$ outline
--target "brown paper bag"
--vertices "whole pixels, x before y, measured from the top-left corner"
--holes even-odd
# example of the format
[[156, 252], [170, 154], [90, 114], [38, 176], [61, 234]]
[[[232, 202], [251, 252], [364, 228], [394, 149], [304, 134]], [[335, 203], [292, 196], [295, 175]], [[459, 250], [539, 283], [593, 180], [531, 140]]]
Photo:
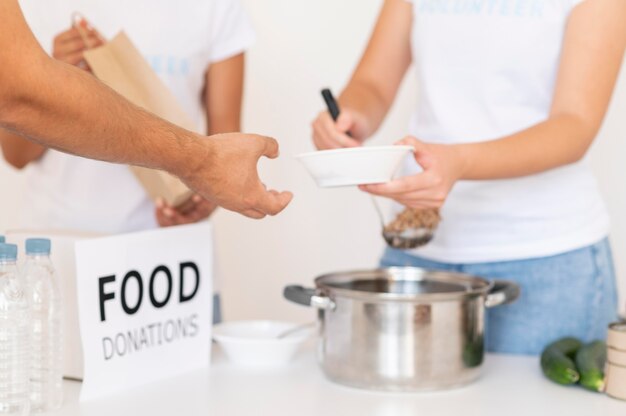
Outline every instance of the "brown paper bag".
[[[112, 40], [105, 45], [85, 52], [85, 59], [96, 77], [134, 104], [147, 110], [172, 123], [192, 131], [196, 130], [195, 124], [188, 115], [184, 112], [174, 96], [153, 70], [125, 33], [121, 32]], [[165, 172], [161, 171], [132, 166], [130, 168], [143, 187], [152, 199], [162, 198], [173, 206], [178, 206], [190, 198], [193, 193], [177, 178]]]

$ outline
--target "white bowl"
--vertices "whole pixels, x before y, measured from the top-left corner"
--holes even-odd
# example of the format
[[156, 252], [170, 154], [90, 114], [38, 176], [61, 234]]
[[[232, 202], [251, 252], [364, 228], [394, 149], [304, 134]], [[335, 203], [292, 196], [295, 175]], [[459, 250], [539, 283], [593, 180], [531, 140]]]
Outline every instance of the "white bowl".
[[213, 329], [213, 338], [222, 348], [229, 360], [239, 365], [258, 367], [273, 367], [286, 365], [290, 362], [300, 347], [309, 339], [313, 332], [312, 328], [305, 328], [281, 339], [277, 338], [281, 333], [300, 325], [292, 323], [275, 321], [236, 321], [216, 325]]
[[369, 147], [360, 147], [328, 150], [306, 153], [296, 156], [305, 166], [320, 187], [333, 187], [385, 183], [390, 181], [405, 157], [413, 151], [412, 146], [371, 146]]

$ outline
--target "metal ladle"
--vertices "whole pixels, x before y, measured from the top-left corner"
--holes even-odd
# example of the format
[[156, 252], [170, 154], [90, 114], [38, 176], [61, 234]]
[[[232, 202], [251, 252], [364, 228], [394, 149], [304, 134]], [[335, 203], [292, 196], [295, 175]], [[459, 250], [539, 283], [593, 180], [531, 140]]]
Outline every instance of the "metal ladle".
[[394, 249], [402, 249], [400, 250], [414, 249], [428, 244], [434, 238], [434, 229], [425, 227], [413, 228], [407, 228], [401, 231], [390, 231], [388, 230], [384, 220], [384, 216], [378, 202], [373, 195], [371, 199], [381, 222], [382, 235], [387, 244]]
[[[382, 228], [382, 236], [389, 246], [395, 249], [402, 249], [404, 250], [417, 248], [427, 244], [433, 239], [434, 233], [434, 229], [425, 227], [413, 228], [407, 228], [401, 231], [389, 231], [385, 223], [383, 214], [374, 196], [372, 196], [372, 200], [380, 219]], [[327, 106], [327, 108], [333, 120], [337, 121], [341, 110], [332, 92], [327, 88], [322, 91], [322, 96]], [[346, 135], [351, 136], [349, 131]]]

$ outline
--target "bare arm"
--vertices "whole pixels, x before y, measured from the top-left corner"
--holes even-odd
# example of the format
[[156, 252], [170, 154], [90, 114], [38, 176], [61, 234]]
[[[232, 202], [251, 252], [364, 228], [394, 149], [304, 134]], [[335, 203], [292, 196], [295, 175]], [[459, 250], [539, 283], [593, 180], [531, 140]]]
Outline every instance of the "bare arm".
[[411, 63], [411, 49], [410, 38], [412, 22], [412, 6], [404, 0], [386, 0], [366, 50], [348, 85], [339, 98], [339, 102], [346, 108], [350, 108], [362, 114], [368, 119], [371, 129], [368, 133], [373, 134], [381, 124], [394, 101], [401, 83]]
[[[401, 83], [411, 63], [411, 49], [410, 38], [412, 22], [412, 5], [404, 0], [385, 0], [376, 25], [366, 50], [349, 83], [338, 99], [343, 113], [335, 124], [327, 112], [322, 112], [313, 123], [313, 136], [316, 147], [324, 149], [358, 145], [375, 133], [380, 126], [394, 101]], [[348, 131], [353, 138], [347, 136]]]
[[550, 115], [546, 121], [513, 135], [492, 141], [458, 145], [437, 145], [427, 144], [411, 138], [402, 141], [416, 147], [416, 158], [425, 170], [422, 174], [404, 178], [382, 186], [370, 186], [362, 188], [373, 193], [391, 197], [407, 205], [418, 207], [440, 206], [454, 184], [458, 179], [481, 180], [520, 177], [545, 171], [576, 162], [584, 156], [597, 135], [606, 113], [622, 63], [626, 46], [626, 3], [622, 0], [587, 0], [574, 9], [567, 26], [557, 83]]
[[278, 144], [273, 140], [259, 136], [236, 134], [229, 137], [217, 136], [208, 139], [170, 124], [132, 105], [82, 71], [50, 59], [40, 48], [26, 24], [16, 0], [0, 1], [0, 15], [3, 19], [0, 31], [0, 127], [26, 136], [42, 145], [70, 153], [101, 160], [137, 165], [166, 170], [176, 175], [206, 198], [229, 209], [257, 218], [280, 212], [290, 202], [291, 194], [265, 191], [256, 171], [257, 160], [264, 155], [272, 158], [278, 156]]
[[[6, 129], [21, 133], [45, 146], [88, 157], [158, 168], [175, 168], [175, 164], [158, 153], [148, 151], [151, 140], [147, 134], [139, 132], [137, 126], [147, 126], [153, 135], [161, 135], [158, 145], [173, 148], [184, 142], [193, 143], [196, 139], [184, 131], [154, 118], [133, 106], [80, 70], [54, 61], [43, 52], [26, 26], [16, 1], [11, 0], [0, 3], [0, 13], [4, 20], [0, 30], [0, 48], [3, 64], [0, 68], [0, 124]], [[108, 135], [122, 137], [134, 137], [136, 140], [111, 140]], [[147, 158], [138, 155], [148, 152]]]
[[[90, 45], [86, 45], [78, 30], [73, 26], [55, 36], [53, 43], [52, 57], [57, 60], [71, 65], [79, 67], [84, 63], [83, 56], [84, 51], [91, 47], [96, 47], [103, 44], [103, 38], [97, 31], [89, 26], [86, 21], [79, 23], [84, 25]], [[23, 169], [30, 163], [38, 161], [45, 153], [47, 149], [45, 147], [19, 135], [0, 129], [0, 145], [5, 159], [9, 164], [18, 169]]]
[[519, 133], [491, 142], [486, 142], [460, 147], [467, 162], [462, 177], [466, 179], [488, 179], [518, 177], [540, 172], [578, 161], [585, 155], [598, 133], [607, 111], [620, 70], [626, 45], [626, 2], [619, 0], [588, 0], [574, 10], [568, 23], [551, 113], [548, 120]]
[[206, 75], [206, 85], [204, 97], [207, 115], [208, 131], [209, 135], [214, 134], [227, 133], [241, 130], [241, 117], [243, 93], [245, 64], [245, 54], [241, 54], [223, 61], [211, 64]]

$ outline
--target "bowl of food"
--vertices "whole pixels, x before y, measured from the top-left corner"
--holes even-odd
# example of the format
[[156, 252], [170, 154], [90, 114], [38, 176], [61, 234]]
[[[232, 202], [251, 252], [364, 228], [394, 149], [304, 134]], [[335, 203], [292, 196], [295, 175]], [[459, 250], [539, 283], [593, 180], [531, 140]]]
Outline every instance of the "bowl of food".
[[303, 164], [320, 187], [331, 187], [352, 186], [370, 184], [385, 183], [391, 180], [403, 161], [414, 149], [410, 146], [371, 146], [326, 150], [306, 153], [296, 156]]
[[293, 323], [277, 321], [234, 321], [216, 325], [213, 329], [213, 338], [220, 346], [229, 360], [236, 364], [251, 367], [272, 367], [283, 366], [289, 363], [305, 342], [312, 337], [314, 329], [312, 325], [301, 325]]

